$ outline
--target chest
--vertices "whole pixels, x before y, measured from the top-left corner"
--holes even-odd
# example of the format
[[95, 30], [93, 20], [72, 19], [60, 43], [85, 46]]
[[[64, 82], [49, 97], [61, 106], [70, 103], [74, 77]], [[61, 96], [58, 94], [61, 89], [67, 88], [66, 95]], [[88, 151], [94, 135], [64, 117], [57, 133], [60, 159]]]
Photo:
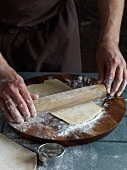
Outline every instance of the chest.
[[14, 13], [18, 15], [25, 13], [35, 12], [48, 10], [53, 7], [57, 6], [58, 3], [61, 3], [59, 2], [63, 0], [21, 0], [23, 1], [19, 0], [0, 0], [0, 11], [1, 11], [0, 13], [4, 13], [6, 15], [10, 14], [14, 14]]

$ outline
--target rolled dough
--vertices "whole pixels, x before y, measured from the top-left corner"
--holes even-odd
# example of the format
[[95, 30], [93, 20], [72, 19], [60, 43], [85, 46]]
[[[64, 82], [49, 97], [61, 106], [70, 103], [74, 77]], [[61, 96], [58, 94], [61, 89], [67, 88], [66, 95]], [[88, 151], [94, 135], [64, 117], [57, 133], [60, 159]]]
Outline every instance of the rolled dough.
[[38, 84], [34, 84], [27, 86], [28, 89], [30, 93], [37, 94], [39, 95], [39, 97], [47, 96], [48, 95], [55, 94], [61, 92], [68, 91], [66, 90], [71, 90], [71, 87], [68, 86], [60, 81], [56, 79], [52, 79], [54, 80], [45, 80], [44, 83]]
[[93, 102], [88, 102], [90, 103], [84, 103], [86, 104], [79, 105], [65, 109], [63, 109], [50, 113], [53, 115], [59, 118], [60, 119], [61, 119], [68, 123], [73, 125], [77, 124], [84, 123], [94, 118], [97, 114], [101, 112], [101, 108]]
[[37, 162], [37, 160], [36, 153], [33, 152], [19, 145], [11, 140], [7, 137], [0, 133], [0, 170], [36, 170]]
[[[101, 108], [99, 106], [92, 102], [88, 102], [90, 103], [85, 103], [81, 105], [79, 105], [72, 107], [64, 109], [59, 110], [54, 112], [51, 112], [51, 114], [64, 121], [70, 124], [75, 124], [84, 123], [94, 118], [97, 114], [101, 112]], [[54, 80], [46, 80], [44, 83], [40, 84], [36, 84], [27, 86], [28, 90], [32, 93], [37, 94], [41, 97], [57, 93], [62, 92], [73, 89], [71, 88], [65, 84], [60, 81], [56, 79], [52, 79]]]

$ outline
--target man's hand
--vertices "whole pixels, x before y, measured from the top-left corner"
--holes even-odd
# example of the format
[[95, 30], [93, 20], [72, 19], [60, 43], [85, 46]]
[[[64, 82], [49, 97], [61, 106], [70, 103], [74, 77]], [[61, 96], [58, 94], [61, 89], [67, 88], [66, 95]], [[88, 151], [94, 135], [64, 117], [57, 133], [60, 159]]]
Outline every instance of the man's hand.
[[126, 63], [117, 45], [113, 45], [115, 44], [108, 42], [109, 43], [104, 42], [106, 43], [100, 43], [99, 47], [98, 47], [96, 59], [97, 60], [97, 64], [99, 71], [99, 73], [98, 82], [101, 83], [105, 80], [106, 80], [106, 84], [107, 92], [112, 96], [115, 94], [117, 94], [117, 96], [120, 96], [124, 89], [126, 85], [127, 81], [127, 72]]
[[106, 80], [106, 84], [107, 92], [112, 96], [115, 94], [120, 95], [124, 89], [126, 85], [127, 76], [126, 63], [118, 47], [119, 41], [121, 24], [123, 13], [124, 8], [125, 0], [97, 0], [100, 14], [101, 26], [99, 41], [99, 45], [96, 60], [97, 58], [97, 63], [99, 70], [99, 79], [101, 83], [105, 78]]
[[2, 108], [2, 112], [3, 112], [5, 117], [11, 121], [15, 121], [19, 123], [23, 123], [25, 121], [23, 120], [28, 120], [32, 117], [34, 117], [37, 115], [36, 110], [33, 103], [32, 99], [37, 99], [37, 96], [35, 95], [30, 95], [28, 91], [24, 82], [23, 78], [14, 71], [8, 64], [5, 63], [1, 65], [0, 72], [0, 105]]

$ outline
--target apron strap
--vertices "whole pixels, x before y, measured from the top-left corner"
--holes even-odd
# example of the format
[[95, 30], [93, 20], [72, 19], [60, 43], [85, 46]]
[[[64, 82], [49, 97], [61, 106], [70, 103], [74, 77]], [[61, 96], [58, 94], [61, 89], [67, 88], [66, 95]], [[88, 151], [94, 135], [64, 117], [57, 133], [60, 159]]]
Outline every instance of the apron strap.
[[[13, 34], [17, 34], [16, 38], [14, 40], [12, 45], [16, 47], [17, 48], [19, 48], [26, 38], [28, 33], [31, 31], [47, 31], [49, 30], [49, 26], [50, 20], [57, 14], [55, 14], [51, 16], [52, 17], [48, 19], [44, 22], [42, 22], [34, 26], [24, 27], [19, 27], [13, 28], [9, 27], [11, 28], [0, 27], [0, 31], [2, 28], [2, 30], [6, 30], [10, 33]], [[64, 9], [65, 5], [66, 4], [68, 0], [64, 0], [59, 7], [58, 11], [57, 12], [57, 13], [62, 11]]]
[[8, 31], [12, 34], [13, 33], [17, 33], [17, 35], [15, 39], [14, 40], [12, 45], [16, 47], [17, 48], [19, 48], [24, 41], [27, 36], [27, 34], [31, 31], [48, 31], [49, 27], [49, 22], [45, 22], [47, 23], [39, 23], [38, 25], [30, 27], [27, 27], [15, 29], [9, 29]]

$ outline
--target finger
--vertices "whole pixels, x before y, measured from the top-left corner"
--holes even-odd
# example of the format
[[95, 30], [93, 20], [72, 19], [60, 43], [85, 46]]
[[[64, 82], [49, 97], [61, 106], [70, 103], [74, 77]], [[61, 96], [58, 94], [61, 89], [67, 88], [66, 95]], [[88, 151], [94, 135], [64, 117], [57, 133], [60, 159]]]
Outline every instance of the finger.
[[16, 121], [21, 124], [25, 121], [24, 120], [20, 113], [16, 107], [13, 101], [13, 99], [12, 101], [9, 95], [8, 95], [4, 92], [3, 98], [5, 102], [7, 108], [11, 115], [14, 119]]
[[23, 88], [23, 89], [24, 90], [20, 89], [20, 93], [22, 97], [26, 103], [30, 113], [32, 117], [35, 117], [37, 114], [35, 107], [33, 103], [33, 101], [25, 85]]
[[105, 66], [103, 64], [99, 69], [98, 81], [96, 82], [100, 83], [103, 83], [105, 79]]
[[120, 69], [120, 67], [117, 67], [116, 72], [116, 73], [114, 81], [113, 86], [111, 90], [111, 94], [109, 95], [113, 96], [118, 90], [121, 85], [121, 84], [123, 80], [123, 69]]
[[21, 113], [24, 118], [24, 119], [29, 120], [31, 116], [26, 103], [22, 97], [19, 93], [17, 90], [17, 92], [10, 95], [14, 98], [13, 99], [15, 102], [17, 106], [17, 107]]
[[127, 84], [127, 80], [124, 80], [121, 84], [121, 85], [116, 95], [119, 97], [122, 93], [124, 90]]
[[30, 94], [30, 95], [32, 99], [33, 100], [37, 100], [39, 97], [39, 95], [35, 94]]
[[116, 67], [115, 66], [113, 67], [107, 68], [106, 79], [106, 85], [107, 93], [109, 93], [109, 95], [111, 91], [111, 87], [115, 76]]
[[124, 76], [122, 77], [124, 77], [123, 82], [122, 82], [120, 87], [119, 88], [117, 92], [117, 96], [120, 96], [124, 90], [127, 84], [127, 70], [125, 68], [124, 72]]
[[1, 98], [0, 97], [0, 102], [1, 108], [2, 106], [1, 112], [5, 118], [6, 119], [10, 121], [11, 122], [15, 121], [14, 120], [10, 113], [9, 112], [7, 108], [5, 103], [3, 102], [5, 101]]

